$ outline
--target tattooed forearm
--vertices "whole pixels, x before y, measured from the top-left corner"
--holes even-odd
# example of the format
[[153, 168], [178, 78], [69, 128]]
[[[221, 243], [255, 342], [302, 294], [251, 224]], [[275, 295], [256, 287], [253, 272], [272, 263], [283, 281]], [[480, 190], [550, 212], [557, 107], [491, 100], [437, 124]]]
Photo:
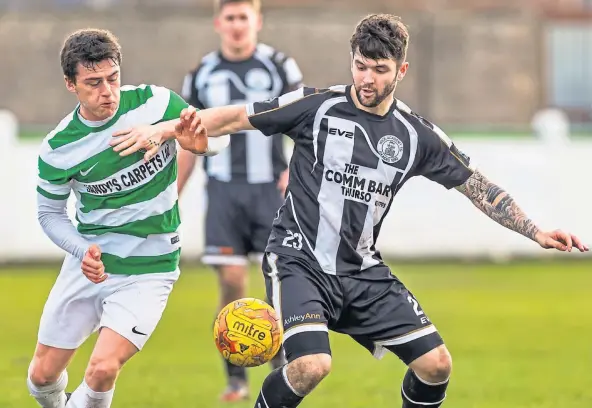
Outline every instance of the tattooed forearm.
[[500, 187], [490, 181], [476, 170], [475, 173], [462, 185], [457, 188], [472, 201], [474, 205], [496, 222], [529, 238], [535, 241], [535, 236], [538, 231], [536, 226], [524, 213], [518, 206], [510, 195]]

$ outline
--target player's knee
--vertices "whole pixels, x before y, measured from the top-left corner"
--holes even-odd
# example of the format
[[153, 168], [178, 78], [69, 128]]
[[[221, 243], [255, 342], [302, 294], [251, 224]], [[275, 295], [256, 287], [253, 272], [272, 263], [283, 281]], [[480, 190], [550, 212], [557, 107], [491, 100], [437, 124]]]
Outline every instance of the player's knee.
[[57, 382], [62, 372], [52, 372], [48, 367], [42, 360], [36, 359], [30, 365], [28, 376], [30, 380], [34, 385], [39, 387], [51, 384]]
[[121, 363], [116, 359], [95, 359], [91, 360], [87, 369], [85, 377], [88, 383], [99, 384], [111, 383], [115, 381], [121, 369]]
[[324, 354], [315, 354], [300, 357], [288, 364], [287, 372], [289, 381], [296, 391], [302, 395], [306, 395], [330, 373], [332, 362], [331, 355], [322, 353]]
[[450, 354], [446, 347], [443, 345], [434, 349], [427, 353], [419, 359], [423, 360], [417, 366], [413, 368], [417, 375], [426, 381], [433, 382], [439, 382], [447, 380], [450, 377], [452, 369], [452, 359]]
[[247, 276], [247, 272], [245, 267], [241, 265], [225, 265], [218, 268], [220, 283], [224, 291], [231, 292], [238, 292], [244, 289], [246, 285]]

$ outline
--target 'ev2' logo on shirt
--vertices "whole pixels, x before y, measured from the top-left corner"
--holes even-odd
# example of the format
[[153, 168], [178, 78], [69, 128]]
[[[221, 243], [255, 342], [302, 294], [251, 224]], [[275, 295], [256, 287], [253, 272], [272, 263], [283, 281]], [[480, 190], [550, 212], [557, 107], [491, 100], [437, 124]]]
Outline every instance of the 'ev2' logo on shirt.
[[336, 128], [329, 128], [329, 129], [328, 133], [332, 135], [336, 135], [352, 139], [354, 134], [350, 131], [347, 131]]
[[295, 233], [289, 230], [286, 230], [287, 235], [282, 242], [282, 246], [296, 249], [297, 250], [301, 250], [302, 248], [302, 234], [301, 234], [297, 232]]

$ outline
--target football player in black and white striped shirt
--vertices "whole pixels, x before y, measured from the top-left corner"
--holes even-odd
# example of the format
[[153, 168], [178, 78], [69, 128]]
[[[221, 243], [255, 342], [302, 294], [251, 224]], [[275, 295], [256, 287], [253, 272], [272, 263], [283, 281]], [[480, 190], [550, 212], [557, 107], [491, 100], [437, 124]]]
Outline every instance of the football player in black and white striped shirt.
[[409, 368], [403, 380], [401, 390], [404, 408], [440, 407], [444, 401], [451, 369], [451, 357], [438, 331], [415, 297], [384, 263], [376, 247], [376, 240], [394, 197], [407, 180], [420, 175], [447, 188], [458, 190], [491, 219], [549, 249], [589, 251], [579, 238], [560, 230], [546, 231], [540, 229], [530, 220], [506, 191], [487, 179], [439, 128], [415, 113], [394, 97], [396, 85], [407, 73], [406, 53], [409, 37], [407, 29], [396, 16], [383, 14], [365, 17], [357, 26], [351, 39], [353, 84], [321, 90], [304, 88], [269, 101], [197, 111], [192, 107], [183, 112], [179, 122], [171, 122], [180, 137], [204, 126], [212, 137], [247, 129], [258, 129], [268, 136], [281, 131], [294, 139], [295, 149], [290, 165], [290, 181], [285, 202], [278, 212], [268, 242], [264, 264], [267, 294], [281, 317], [284, 329], [284, 345], [288, 364], [272, 372], [265, 380], [255, 408], [295, 408], [331, 370], [331, 354], [328, 330], [347, 334], [379, 359], [388, 351], [397, 355]]

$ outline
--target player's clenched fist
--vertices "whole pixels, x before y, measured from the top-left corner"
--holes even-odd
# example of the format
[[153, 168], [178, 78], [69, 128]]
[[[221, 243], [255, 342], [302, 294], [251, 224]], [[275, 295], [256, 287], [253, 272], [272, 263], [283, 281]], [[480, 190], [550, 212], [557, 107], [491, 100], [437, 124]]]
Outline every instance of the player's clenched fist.
[[101, 259], [101, 251], [99, 246], [93, 243], [88, 249], [82, 261], [81, 269], [84, 275], [92, 282], [96, 284], [103, 282], [107, 277], [105, 270], [104, 265]]
[[179, 123], [175, 126], [176, 138], [179, 144], [183, 149], [191, 151], [194, 153], [199, 154], [206, 152], [208, 145], [207, 131], [201, 123], [201, 119], [197, 114], [196, 107], [190, 106], [181, 111]]

